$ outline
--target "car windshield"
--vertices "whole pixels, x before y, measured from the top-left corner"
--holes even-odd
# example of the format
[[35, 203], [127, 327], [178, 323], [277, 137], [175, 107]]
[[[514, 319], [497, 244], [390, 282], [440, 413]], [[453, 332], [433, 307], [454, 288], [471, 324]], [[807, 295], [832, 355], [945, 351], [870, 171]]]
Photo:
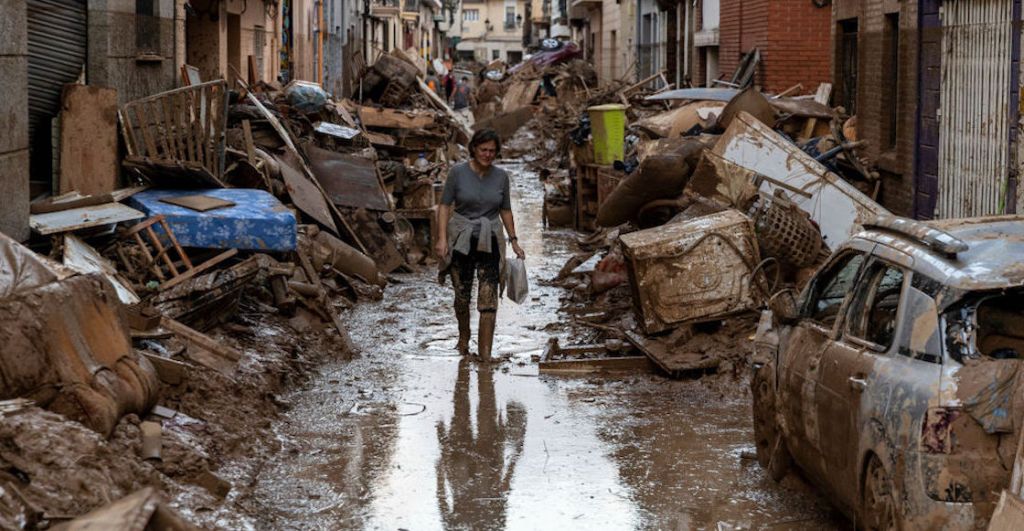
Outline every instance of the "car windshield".
[[944, 316], [946, 327], [946, 346], [951, 358], [962, 363], [967, 359], [989, 358], [1000, 359], [1020, 359], [1024, 353], [1024, 288], [970, 296], [946, 312]]

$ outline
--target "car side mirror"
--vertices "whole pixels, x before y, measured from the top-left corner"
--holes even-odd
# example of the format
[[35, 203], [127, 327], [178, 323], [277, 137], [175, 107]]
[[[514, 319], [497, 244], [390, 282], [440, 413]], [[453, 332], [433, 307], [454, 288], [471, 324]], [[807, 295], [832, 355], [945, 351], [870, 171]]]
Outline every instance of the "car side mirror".
[[768, 304], [778, 322], [784, 325], [794, 325], [799, 319], [799, 312], [795, 292], [791, 289], [785, 289], [772, 296]]

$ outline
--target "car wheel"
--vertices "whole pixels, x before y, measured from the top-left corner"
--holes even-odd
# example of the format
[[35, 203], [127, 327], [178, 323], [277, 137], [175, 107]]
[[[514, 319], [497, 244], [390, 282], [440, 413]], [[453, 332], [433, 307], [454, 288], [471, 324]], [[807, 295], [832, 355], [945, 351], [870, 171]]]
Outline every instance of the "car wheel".
[[774, 389], [771, 380], [771, 373], [773, 369], [771, 365], [766, 365], [755, 371], [751, 382], [752, 392], [754, 434], [757, 459], [760, 465], [766, 469], [773, 480], [780, 481], [787, 474], [791, 464], [791, 458], [777, 425], [776, 419]]
[[861, 508], [861, 516], [864, 529], [870, 531], [883, 531], [898, 530], [897, 513], [897, 507], [891, 480], [880, 460], [876, 456], [872, 456], [867, 466], [864, 482], [863, 497]]

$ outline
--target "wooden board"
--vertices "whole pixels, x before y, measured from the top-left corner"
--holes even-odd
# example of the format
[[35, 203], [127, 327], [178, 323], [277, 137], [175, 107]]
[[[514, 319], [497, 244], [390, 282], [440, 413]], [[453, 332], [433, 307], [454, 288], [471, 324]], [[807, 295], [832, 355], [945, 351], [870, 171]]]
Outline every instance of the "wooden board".
[[329, 229], [337, 235], [338, 230], [333, 220], [326, 200], [316, 185], [300, 172], [287, 163], [285, 158], [277, 158], [283, 179], [290, 197], [296, 206], [302, 211]]
[[584, 373], [652, 370], [656, 367], [647, 356], [626, 356], [624, 357], [606, 357], [575, 359], [567, 359], [543, 361], [539, 363], [539, 372], [544, 373]]
[[30, 228], [40, 234], [45, 235], [71, 231], [144, 218], [146, 214], [120, 203], [108, 203], [103, 205], [99, 205], [41, 214], [31, 215], [29, 219]]
[[311, 169], [334, 204], [343, 207], [363, 208], [380, 211], [390, 210], [391, 206], [378, 175], [375, 162], [369, 159], [322, 149], [311, 145], [306, 147], [306, 152], [309, 157]]
[[989, 524], [988, 531], [1016, 531], [1024, 529], [1024, 501], [1015, 495], [1003, 489], [1000, 499]]
[[507, 89], [505, 94], [502, 98], [502, 113], [509, 113], [523, 107], [531, 105], [539, 86], [536, 80], [523, 80], [521, 81], [513, 82]]
[[60, 162], [59, 193], [76, 191], [84, 195], [97, 195], [112, 192], [117, 186], [119, 175], [117, 114], [118, 108], [116, 89], [76, 84], [69, 84], [64, 86], [60, 116]]
[[359, 106], [357, 113], [364, 127], [375, 127], [405, 129], [416, 129], [428, 127], [435, 122], [433, 112], [398, 110], [394, 109]]
[[721, 360], [713, 357], [708, 357], [700, 353], [689, 352], [666, 348], [659, 342], [646, 339], [635, 332], [627, 331], [625, 335], [628, 341], [647, 356], [650, 360], [670, 377], [677, 378], [689, 375], [708, 373], [716, 370]]
[[161, 202], [183, 207], [200, 212], [204, 212], [220, 208], [235, 206], [234, 202], [214, 197], [199, 194], [195, 195], [164, 198], [160, 199]]

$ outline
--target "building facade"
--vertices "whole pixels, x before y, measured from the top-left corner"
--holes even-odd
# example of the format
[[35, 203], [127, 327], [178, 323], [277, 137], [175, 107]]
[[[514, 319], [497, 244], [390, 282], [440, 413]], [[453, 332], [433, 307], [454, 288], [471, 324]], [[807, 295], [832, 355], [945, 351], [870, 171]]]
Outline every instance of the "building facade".
[[515, 64], [522, 60], [526, 50], [523, 45], [524, 25], [529, 18], [527, 0], [462, 0], [460, 19], [457, 23], [459, 40], [456, 48], [459, 58], [465, 60], [474, 60], [486, 63], [495, 60], [502, 60], [509, 64]]
[[921, 219], [967, 217], [1017, 212], [1021, 203], [1019, 129], [1021, 0], [924, 0], [905, 2], [893, 0], [836, 0], [833, 9], [833, 42], [835, 89], [832, 102], [857, 115], [857, 136], [868, 141], [866, 149], [881, 176], [880, 202], [894, 212]]

